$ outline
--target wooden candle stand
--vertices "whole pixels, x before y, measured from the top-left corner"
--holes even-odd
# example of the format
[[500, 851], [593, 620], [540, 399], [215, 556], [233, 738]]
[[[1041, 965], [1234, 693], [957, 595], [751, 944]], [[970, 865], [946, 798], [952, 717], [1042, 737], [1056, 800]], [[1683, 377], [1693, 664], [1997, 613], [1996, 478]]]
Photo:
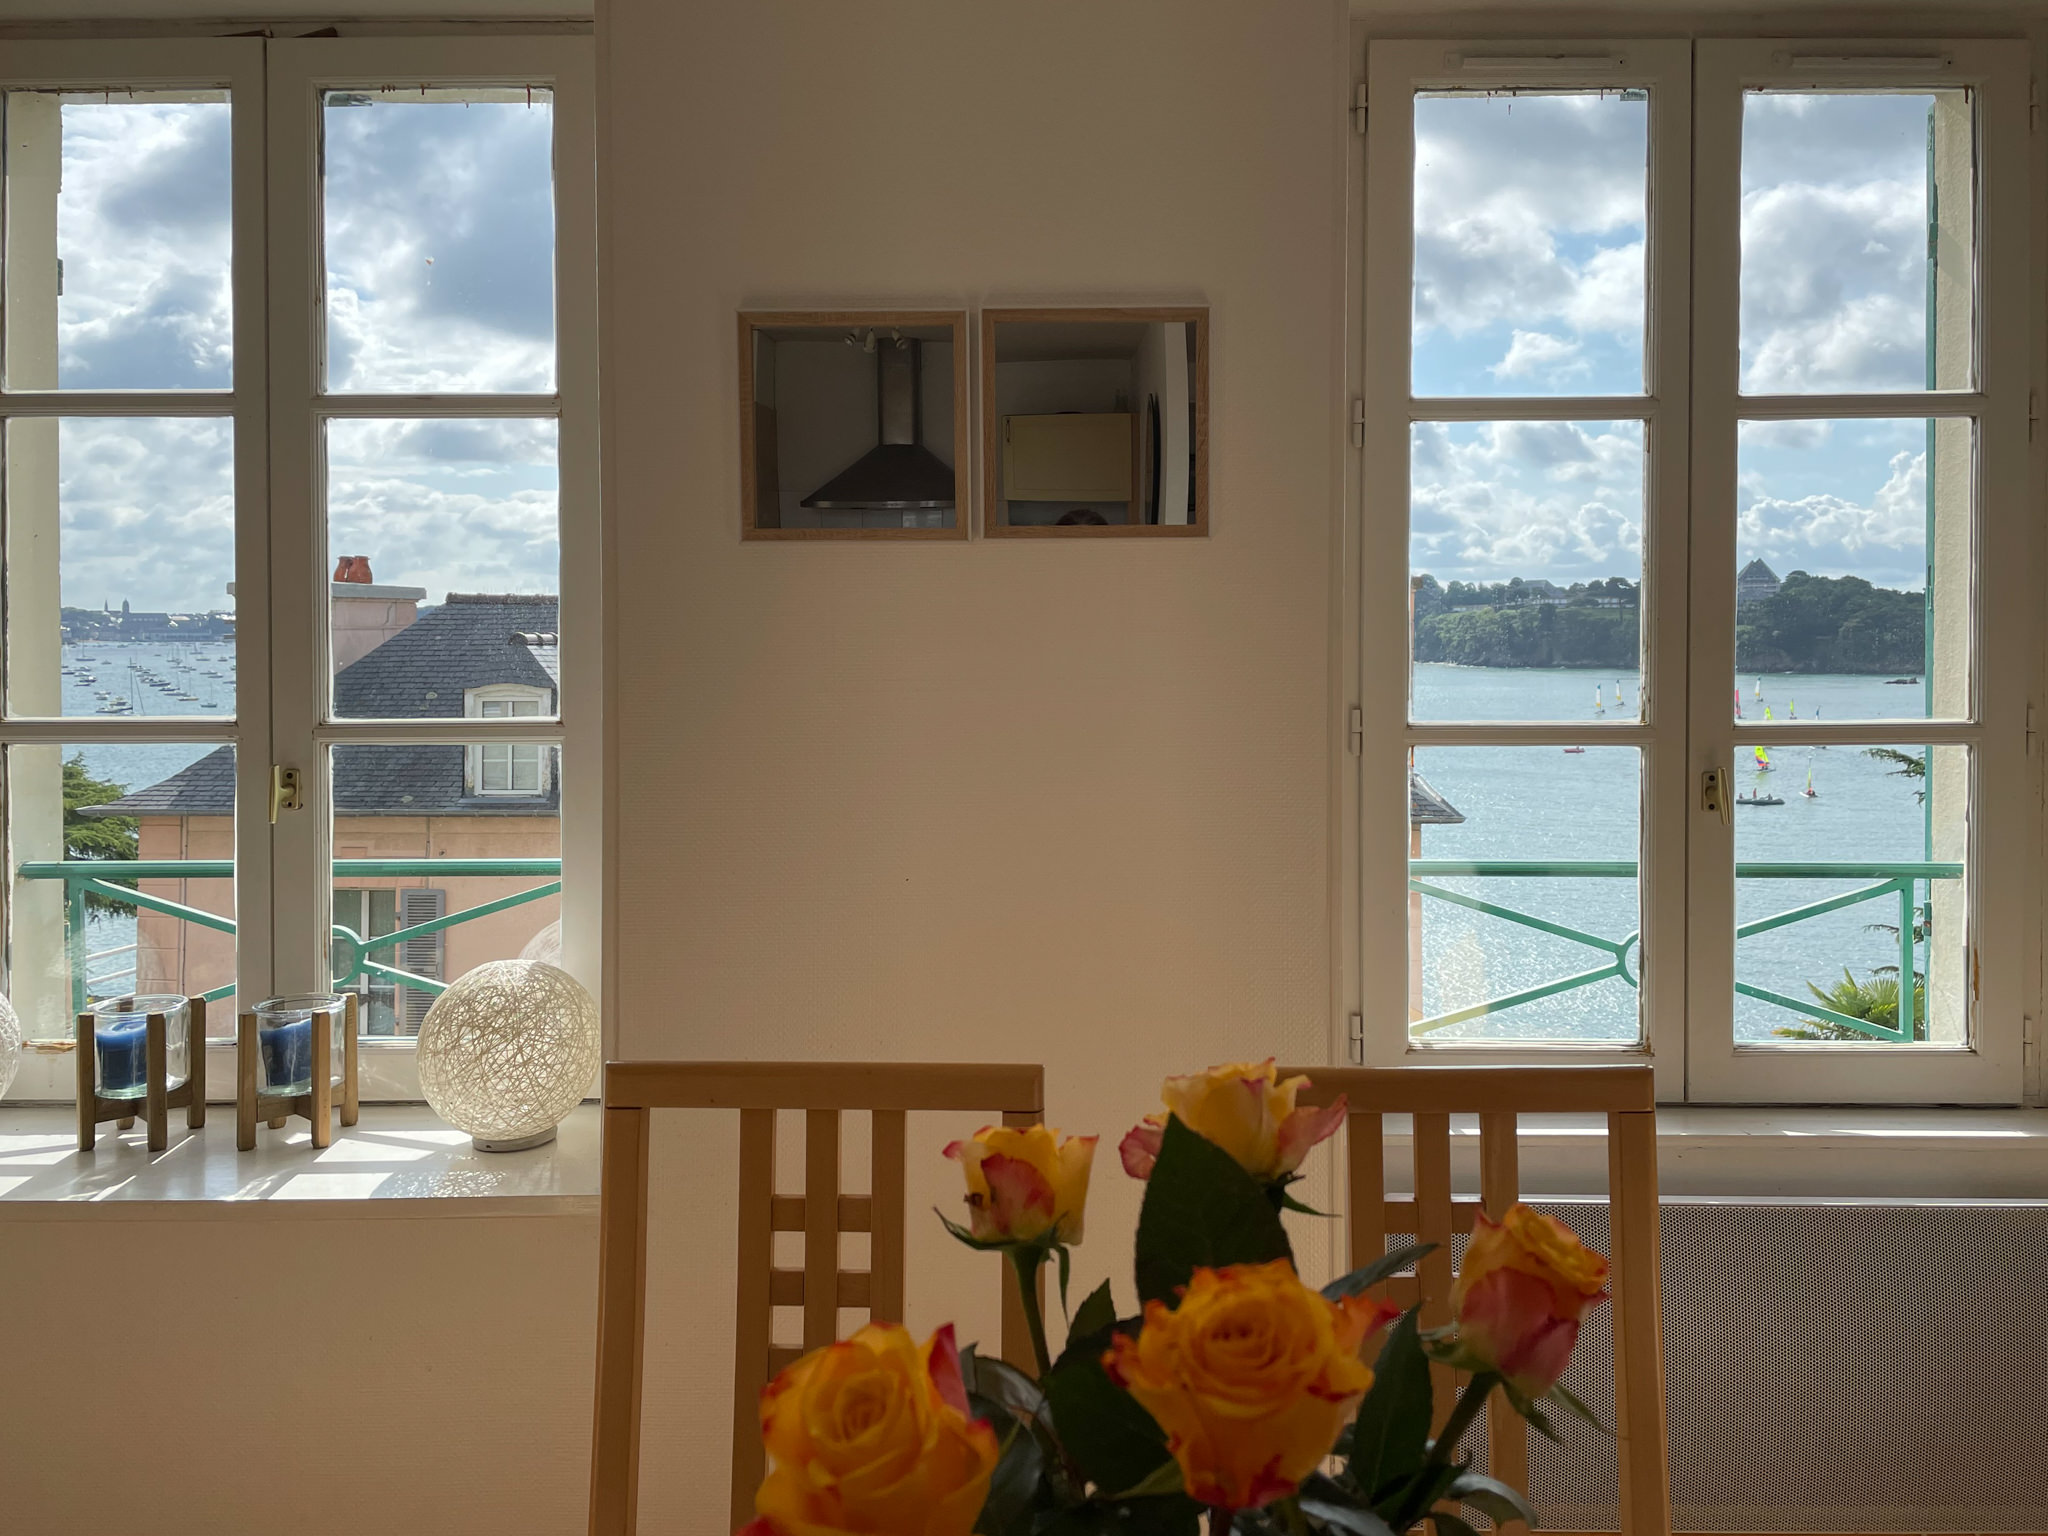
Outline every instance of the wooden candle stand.
[[146, 1095], [141, 1099], [100, 1096], [94, 1033], [95, 1015], [86, 1012], [76, 1015], [77, 1101], [79, 1149], [89, 1151], [96, 1149], [97, 1126], [112, 1119], [120, 1129], [131, 1128], [138, 1113], [147, 1121], [147, 1149], [153, 1152], [167, 1149], [170, 1110], [184, 1107], [188, 1128], [202, 1128], [205, 1121], [205, 999], [191, 997], [187, 1019], [188, 1076], [176, 1089], [168, 1086], [168, 1028], [165, 1014], [152, 1012], [146, 1016]]
[[[326, 1014], [316, 1015], [310, 1041], [312, 1060], [310, 1091], [295, 1095], [258, 1092], [259, 1071], [257, 1014], [247, 1011], [239, 1016], [237, 1036], [237, 1148], [244, 1151], [254, 1149], [259, 1119], [274, 1130], [283, 1129], [292, 1115], [300, 1115], [310, 1121], [312, 1146], [323, 1149], [331, 1144], [335, 1103], [332, 1064], [331, 1022]], [[339, 1109], [342, 1126], [355, 1126], [359, 1116], [358, 1055], [358, 995], [345, 993], [345, 1044]]]

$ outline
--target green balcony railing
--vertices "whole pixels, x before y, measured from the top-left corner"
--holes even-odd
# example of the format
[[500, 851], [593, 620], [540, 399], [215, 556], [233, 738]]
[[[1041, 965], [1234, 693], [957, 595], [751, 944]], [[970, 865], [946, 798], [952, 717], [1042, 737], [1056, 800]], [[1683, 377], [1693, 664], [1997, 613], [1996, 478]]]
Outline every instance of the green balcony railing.
[[[1889, 898], [1898, 900], [1900, 997], [1896, 1027], [1860, 1018], [1740, 981], [1734, 985], [1739, 994], [1880, 1040], [1908, 1043], [1920, 1037], [1913, 996], [1915, 913], [1919, 886], [1939, 880], [1960, 880], [1964, 871], [1961, 862], [1912, 861], [1896, 862], [1831, 861], [1795, 863], [1736, 863], [1736, 880], [1870, 880], [1874, 883], [1741, 924], [1735, 932], [1738, 939], [1809, 920], [1856, 905]], [[1425, 898], [1445, 902], [1584, 946], [1607, 957], [1590, 969], [1411, 1023], [1411, 1033], [1427, 1033], [1534, 1001], [1617, 978], [1634, 988], [1639, 979], [1629, 966], [1629, 955], [1640, 944], [1640, 930], [1615, 940], [1432, 883], [1445, 878], [1528, 879], [1636, 879], [1636, 861], [1459, 860], [1421, 859], [1409, 862], [1409, 889]]]
[[[443, 858], [439, 859], [336, 859], [331, 866], [337, 885], [353, 879], [487, 877], [551, 877], [545, 883], [386, 934], [365, 937], [338, 923], [331, 927], [332, 984], [344, 989], [360, 979], [372, 978], [439, 994], [448, 984], [371, 959], [372, 954], [560, 892], [560, 858]], [[16, 873], [23, 880], [61, 881], [64, 889], [66, 941], [74, 1012], [83, 1010], [92, 997], [87, 948], [87, 893], [143, 911], [159, 913], [220, 932], [236, 933], [235, 919], [137, 889], [132, 882], [163, 879], [228, 880], [235, 870], [231, 860], [67, 860], [22, 863]], [[224, 999], [236, 992], [232, 983], [201, 993], [209, 1002]]]

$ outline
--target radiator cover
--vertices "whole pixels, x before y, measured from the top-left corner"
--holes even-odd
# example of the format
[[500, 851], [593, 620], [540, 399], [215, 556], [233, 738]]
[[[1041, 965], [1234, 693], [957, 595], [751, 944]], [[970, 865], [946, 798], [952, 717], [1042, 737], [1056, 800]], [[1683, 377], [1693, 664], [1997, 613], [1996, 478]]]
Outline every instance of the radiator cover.
[[[1674, 1525], [1679, 1532], [2048, 1532], [2048, 1203], [1733, 1202], [1675, 1199], [1662, 1204], [1663, 1308]], [[1612, 1443], [1560, 1413], [1561, 1446], [1531, 1435], [1531, 1492], [1546, 1525], [1567, 1530], [1614, 1530], [1617, 1467]], [[1588, 1320], [1566, 1382], [1612, 1423], [1612, 1339], [1604, 1306]], [[1608, 1246], [1605, 1203], [1536, 1201], [1598, 1247]]]

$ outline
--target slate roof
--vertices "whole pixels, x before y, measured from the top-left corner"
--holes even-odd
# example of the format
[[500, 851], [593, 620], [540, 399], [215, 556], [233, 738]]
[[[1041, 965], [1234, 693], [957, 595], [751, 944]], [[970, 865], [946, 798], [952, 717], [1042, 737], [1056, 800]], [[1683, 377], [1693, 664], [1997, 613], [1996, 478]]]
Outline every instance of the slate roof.
[[[444, 604], [422, 610], [417, 620], [345, 668], [335, 678], [336, 713], [346, 718], [461, 718], [467, 690], [492, 684], [525, 684], [554, 692], [558, 685], [557, 599], [553, 596], [450, 594]], [[343, 746], [335, 750], [335, 807], [337, 815], [559, 816], [559, 756], [555, 753], [545, 796], [465, 796], [462, 745]], [[168, 778], [107, 804], [82, 810], [87, 815], [231, 815], [234, 803], [233, 749], [222, 747]]]
[[1411, 826], [1430, 825], [1454, 825], [1463, 823], [1466, 818], [1458, 811], [1418, 773], [1411, 768], [1409, 778], [1410, 792]]

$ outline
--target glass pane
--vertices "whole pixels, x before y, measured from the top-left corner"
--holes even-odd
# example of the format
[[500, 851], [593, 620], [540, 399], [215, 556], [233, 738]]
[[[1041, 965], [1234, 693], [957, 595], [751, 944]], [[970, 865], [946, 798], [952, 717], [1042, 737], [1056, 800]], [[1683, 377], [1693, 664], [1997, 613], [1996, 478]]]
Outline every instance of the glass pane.
[[[13, 745], [6, 754], [8, 812], [12, 852], [8, 939], [13, 957], [11, 999], [28, 1037], [72, 1038], [72, 1017], [89, 1002], [141, 992], [208, 996], [210, 1035], [232, 1039], [235, 1013], [234, 861], [234, 756], [232, 747], [189, 744]], [[71, 1085], [57, 1082], [44, 1089], [70, 1096]], [[74, 1070], [69, 1056], [61, 1058], [65, 1075]]]
[[[1748, 748], [1736, 774], [1737, 917], [1735, 1031], [1737, 1042], [1822, 1041], [1862, 1046], [1920, 1041], [1961, 1044], [1968, 1040], [1964, 861], [1967, 847], [1972, 768], [1966, 747], [1854, 746]], [[1899, 983], [1910, 972], [1910, 993]]]
[[1752, 721], [1966, 717], [1970, 711], [1970, 568], [1974, 454], [1970, 421], [1915, 419], [1753, 422], [1742, 424], [1739, 438], [1735, 714]]
[[1419, 422], [1411, 428], [1411, 596], [1414, 664], [1410, 711], [1415, 720], [1636, 720], [1641, 716], [1639, 607], [1643, 540], [1644, 424], [1624, 422]]
[[1640, 762], [1632, 747], [1429, 747], [1415, 751], [1410, 779], [1409, 1005], [1412, 1037], [1432, 1045], [1476, 1041], [1635, 1041], [1640, 1037], [1638, 880]]
[[15, 715], [232, 715], [234, 708], [234, 622], [230, 584], [234, 573], [233, 425], [225, 419], [16, 418], [6, 426], [7, 689], [9, 709]]
[[552, 97], [545, 88], [480, 88], [329, 91], [323, 95], [326, 301], [326, 387], [332, 391], [426, 393], [552, 390], [554, 383]]
[[225, 91], [133, 92], [6, 92], [6, 364], [9, 389], [226, 389], [232, 385], [230, 105]]
[[1648, 99], [1645, 90], [1589, 92], [1423, 93], [1415, 101], [1413, 392], [1421, 396], [1638, 394], [1644, 390]]
[[371, 1036], [414, 1036], [434, 998], [447, 983], [489, 960], [525, 957], [560, 962], [560, 749], [521, 744], [509, 748], [513, 775], [530, 764], [527, 792], [483, 798], [477, 781], [485, 748], [454, 745], [352, 746], [332, 748], [334, 906], [331, 958], [336, 986], [361, 993], [362, 1033]]
[[482, 713], [465, 702], [477, 689], [506, 684], [527, 686], [555, 713], [559, 651], [556, 423], [525, 420], [338, 420], [327, 423], [328, 552], [336, 715], [342, 718], [428, 718]]
[[1745, 96], [1742, 166], [1740, 369], [1743, 390], [1753, 393], [1862, 392], [1968, 387], [1972, 378], [1974, 146], [1971, 103], [1965, 91], [1754, 93]]

